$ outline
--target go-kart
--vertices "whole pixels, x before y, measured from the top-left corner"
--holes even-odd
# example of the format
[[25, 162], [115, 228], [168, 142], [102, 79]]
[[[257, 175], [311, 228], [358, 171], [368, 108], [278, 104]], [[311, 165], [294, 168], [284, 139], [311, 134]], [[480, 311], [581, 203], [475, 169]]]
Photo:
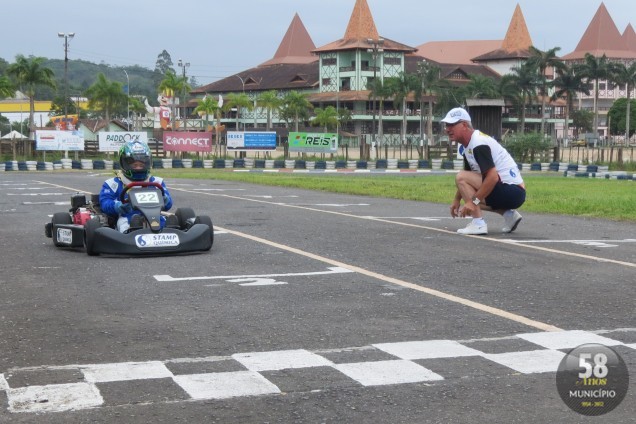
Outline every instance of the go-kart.
[[[99, 195], [92, 194], [91, 201], [87, 201], [84, 194], [75, 194], [71, 196], [71, 209], [67, 212], [59, 212], [54, 214], [51, 221], [45, 225], [45, 235], [53, 240], [54, 245], [58, 247], [85, 247], [87, 255], [111, 254], [116, 255], [153, 255], [171, 253], [182, 253], [208, 251], [212, 247], [214, 235], [212, 221], [208, 216], [202, 215], [196, 216], [191, 208], [179, 208], [172, 214], [161, 211], [164, 205], [163, 196], [164, 189], [161, 184], [154, 182], [133, 182], [126, 186], [119, 197], [122, 203], [130, 202], [133, 211], [139, 211], [142, 221], [140, 228], [132, 228], [125, 234], [116, 229], [117, 218], [106, 215], [101, 210], [99, 203]], [[162, 214], [166, 223], [162, 229], [161, 222]]]

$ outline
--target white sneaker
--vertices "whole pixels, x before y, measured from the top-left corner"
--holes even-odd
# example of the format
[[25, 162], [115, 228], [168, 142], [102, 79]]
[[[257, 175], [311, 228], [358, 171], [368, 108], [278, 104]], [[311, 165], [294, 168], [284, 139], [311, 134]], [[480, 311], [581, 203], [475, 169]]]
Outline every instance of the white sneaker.
[[457, 233], [465, 235], [487, 235], [488, 233], [487, 224], [483, 223], [485, 224], [480, 225], [476, 224], [471, 221], [465, 228], [457, 230]]
[[[504, 233], [511, 233], [515, 230], [522, 219], [522, 215], [516, 210], [506, 211], [504, 218], [505, 224], [501, 231]], [[510, 214], [507, 212], [513, 212]]]

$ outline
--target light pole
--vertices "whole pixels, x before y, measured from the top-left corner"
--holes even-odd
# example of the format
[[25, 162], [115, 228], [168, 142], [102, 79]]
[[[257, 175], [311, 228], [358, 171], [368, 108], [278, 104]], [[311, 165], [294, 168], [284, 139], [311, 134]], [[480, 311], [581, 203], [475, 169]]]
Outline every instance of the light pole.
[[127, 130], [130, 131], [130, 109], [129, 105], [130, 87], [129, 76], [126, 70], [124, 68], [123, 71], [125, 73], [127, 80], [126, 92], [127, 96]]
[[178, 61], [178, 66], [182, 68], [183, 86], [183, 100], [184, 98], [183, 112], [184, 132], [187, 128], [187, 101], [186, 94], [187, 96], [186, 89], [187, 84], [186, 73], [186, 68], [190, 67], [190, 62], [183, 62], [181, 58]]
[[376, 149], [376, 152], [379, 151], [379, 146], [377, 146], [376, 124], [376, 94], [377, 84], [376, 80], [377, 76], [377, 58], [379, 54], [383, 52], [384, 38], [374, 39], [370, 39], [370, 38], [366, 40], [371, 47], [366, 50], [370, 53], [373, 59], [373, 99], [372, 97], [373, 105], [372, 130], [373, 143]]
[[[238, 75], [234, 75], [241, 81], [242, 87], [242, 93], [245, 94], [245, 86], [244, 81], [242, 77]], [[237, 132], [239, 129], [239, 107], [238, 105], [236, 106], [237, 110], [237, 122], [236, 120], [237, 128]], [[244, 131], [245, 129], [245, 122], [243, 125]]]
[[[67, 120], [68, 122], [68, 47], [69, 39], [72, 39], [76, 33], [71, 32], [71, 33], [58, 32], [58, 38], [64, 38], [64, 51], [65, 55], [64, 60], [64, 115], [64, 126], [67, 127], [68, 125]], [[68, 158], [68, 150], [65, 150], [65, 158]]]

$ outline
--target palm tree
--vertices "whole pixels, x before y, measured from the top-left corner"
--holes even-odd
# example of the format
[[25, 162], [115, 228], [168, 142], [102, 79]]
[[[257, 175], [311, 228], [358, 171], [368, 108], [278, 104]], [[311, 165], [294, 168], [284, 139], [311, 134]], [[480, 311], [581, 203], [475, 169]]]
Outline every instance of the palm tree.
[[[160, 83], [158, 88], [162, 92], [169, 98], [171, 99], [171, 114], [174, 118], [175, 114], [174, 111], [175, 105], [174, 98], [176, 93], [182, 93], [185, 91], [190, 91], [192, 89], [187, 80], [187, 77], [177, 76], [176, 73], [171, 70], [167, 70], [162, 81]], [[185, 104], [184, 106], [184, 116], [185, 114]]]
[[235, 107], [236, 109], [236, 131], [240, 130], [239, 129], [239, 123], [240, 113], [241, 109], [245, 108], [249, 111], [253, 110], [253, 102], [246, 93], [230, 93], [227, 97], [227, 101], [224, 105], [224, 110], [228, 111]]
[[[377, 78], [378, 79], [371, 80], [368, 87], [370, 90], [369, 98], [379, 100], [378, 113], [377, 138], [375, 141], [378, 143], [378, 148], [383, 138], [383, 119], [384, 101], [392, 96], [392, 90], [390, 86], [384, 83], [381, 79]], [[378, 139], [380, 142], [377, 142]]]
[[404, 145], [406, 141], [407, 117], [407, 111], [406, 113], [407, 105], [408, 95], [413, 89], [419, 85], [419, 81], [414, 74], [409, 74], [404, 72], [400, 72], [399, 76], [387, 78], [385, 83], [389, 88], [394, 97], [394, 103], [399, 103], [402, 114], [401, 140]]
[[585, 78], [589, 81], [593, 79], [594, 83], [593, 124], [593, 130], [596, 138], [598, 136], [598, 114], [599, 80], [604, 79], [609, 79], [613, 66], [604, 53], [602, 57], [598, 58], [589, 53], [585, 53], [585, 62], [580, 66], [579, 71], [581, 77]]
[[31, 57], [27, 59], [22, 55], [17, 55], [15, 63], [11, 64], [7, 69], [7, 73], [15, 77], [19, 85], [25, 87], [25, 93], [29, 98], [30, 103], [29, 122], [30, 131], [35, 131], [34, 111], [35, 107], [34, 101], [35, 91], [36, 86], [44, 86], [52, 88], [56, 87], [54, 79], [54, 72], [49, 68], [42, 66], [45, 58], [41, 57]]
[[100, 73], [97, 77], [97, 81], [86, 90], [85, 95], [89, 98], [88, 107], [95, 110], [101, 110], [106, 121], [110, 123], [111, 115], [127, 105], [127, 96], [123, 90], [123, 84], [120, 82], [108, 80], [104, 74]]
[[555, 47], [546, 51], [543, 51], [533, 46], [531, 46], [529, 50], [531, 55], [528, 59], [528, 61], [537, 68], [541, 88], [540, 93], [542, 97], [541, 121], [540, 133], [543, 137], [545, 129], [545, 114], [548, 83], [546, 76], [546, 69], [553, 66], [556, 70], [563, 69], [565, 65], [555, 53], [560, 50], [560, 47]]
[[625, 143], [628, 143], [630, 130], [630, 111], [631, 105], [630, 98], [632, 89], [636, 86], [636, 62], [633, 62], [628, 66], [622, 63], [616, 63], [613, 67], [611, 79], [619, 85], [625, 85], [627, 102], [626, 109], [626, 120]]
[[15, 93], [15, 89], [12, 84], [10, 80], [5, 76], [1, 75], [3, 76], [0, 76], [0, 99], [8, 97], [12, 97]]
[[[419, 82], [414, 89], [415, 97], [420, 99], [420, 135], [423, 140], [423, 118], [424, 102], [423, 100], [424, 96], [428, 95], [427, 119], [427, 139], [432, 140], [433, 103], [432, 96], [439, 88], [440, 72], [440, 68], [425, 61], [421, 61], [418, 65], [416, 74], [419, 80]], [[420, 151], [421, 158], [424, 151]]]
[[312, 125], [321, 126], [323, 127], [325, 133], [330, 129], [335, 129], [338, 124], [338, 113], [335, 107], [331, 106], [327, 106], [326, 108], [315, 108], [315, 116], [312, 120]]
[[140, 115], [146, 113], [146, 108], [143, 102], [139, 98], [135, 97], [129, 97], [129, 109], [133, 115], [133, 130], [138, 130], [138, 119]]
[[209, 125], [209, 115], [215, 116], [219, 112], [221, 108], [219, 106], [218, 102], [211, 97], [206, 94], [202, 99], [197, 106], [194, 111], [201, 116], [205, 116], [206, 122], [206, 130]]
[[521, 134], [525, 133], [525, 124], [526, 106], [530, 101], [530, 105], [536, 93], [536, 88], [538, 84], [536, 70], [532, 63], [526, 62], [521, 65], [511, 69], [510, 77], [505, 78], [505, 84], [512, 84], [516, 87], [519, 98], [519, 102], [521, 111], [520, 125], [518, 130]]
[[499, 93], [497, 84], [493, 78], [477, 74], [469, 75], [469, 82], [465, 85], [462, 88], [465, 98], [478, 99], [490, 99], [499, 97]]
[[305, 94], [297, 91], [291, 91], [283, 98], [281, 114], [285, 117], [293, 117], [295, 127], [294, 131], [298, 132], [299, 128], [299, 123], [300, 117], [307, 118], [308, 116], [308, 111], [314, 106], [310, 103]]
[[566, 97], [566, 107], [564, 129], [564, 139], [566, 145], [567, 143], [569, 132], [569, 116], [570, 112], [573, 108], [573, 101], [579, 91], [589, 96], [588, 85], [583, 82], [581, 77], [576, 71], [575, 67], [566, 65], [563, 68], [557, 69], [557, 75], [552, 83], [556, 90], [552, 97], [553, 99]]
[[258, 106], [266, 109], [267, 113], [267, 130], [270, 130], [272, 125], [272, 111], [278, 111], [282, 104], [282, 99], [278, 97], [276, 90], [271, 90], [261, 93], [256, 100], [257, 107]]

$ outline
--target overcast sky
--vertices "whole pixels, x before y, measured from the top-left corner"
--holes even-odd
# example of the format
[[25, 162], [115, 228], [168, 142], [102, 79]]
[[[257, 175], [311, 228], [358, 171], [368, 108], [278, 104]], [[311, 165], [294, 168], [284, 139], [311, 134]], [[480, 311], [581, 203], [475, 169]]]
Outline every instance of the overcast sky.
[[[137, 65], [153, 69], [160, 51], [167, 50], [175, 64], [180, 57], [190, 63], [187, 73], [196, 77], [199, 84], [205, 84], [255, 66], [272, 58], [295, 13], [299, 15], [315, 44], [319, 47], [343, 37], [356, 0], [106, 0], [67, 0], [56, 2], [40, 0], [3, 0], [0, 9], [0, 57], [11, 63], [18, 54], [64, 59], [64, 42], [57, 36], [58, 32], [74, 32], [75, 36], [69, 43], [69, 58], [120, 66]], [[430, 41], [473, 40], [503, 40], [517, 3], [521, 6], [534, 45], [543, 50], [561, 46], [560, 56], [572, 52], [601, 4], [601, 0], [451, 0], [441, 1], [413, 0], [367, 0], [380, 35], [414, 47]], [[636, 8], [634, 0], [604, 0], [605, 5], [621, 33], [630, 22], [636, 29]]]

